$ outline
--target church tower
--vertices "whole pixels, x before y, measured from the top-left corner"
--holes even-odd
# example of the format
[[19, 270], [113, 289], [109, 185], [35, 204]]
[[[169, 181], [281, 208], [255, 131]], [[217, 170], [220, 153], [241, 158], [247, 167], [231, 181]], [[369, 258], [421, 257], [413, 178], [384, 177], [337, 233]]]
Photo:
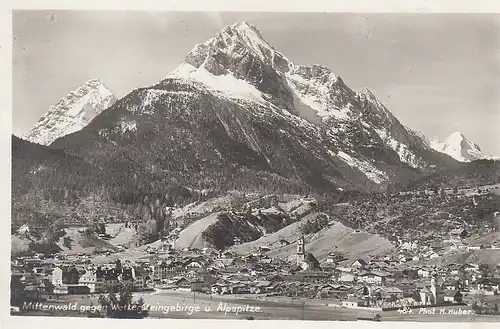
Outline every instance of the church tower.
[[432, 295], [432, 299], [431, 303], [433, 304], [437, 304], [437, 293], [436, 280], [435, 276], [432, 276], [430, 281], [431, 285], [430, 287], [430, 291]]
[[301, 236], [297, 239], [297, 265], [300, 266], [301, 266], [305, 258], [305, 253], [306, 255], [305, 248], [304, 238], [305, 237]]
[[444, 294], [438, 282], [438, 276], [434, 273], [431, 278], [431, 284], [430, 289], [433, 299], [432, 303], [435, 304], [442, 304], [444, 301]]

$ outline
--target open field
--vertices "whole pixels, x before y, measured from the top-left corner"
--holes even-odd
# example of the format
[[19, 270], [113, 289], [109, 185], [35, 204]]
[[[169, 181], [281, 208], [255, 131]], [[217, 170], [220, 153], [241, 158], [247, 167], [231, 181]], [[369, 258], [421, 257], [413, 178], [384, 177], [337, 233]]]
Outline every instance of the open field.
[[[294, 320], [355, 321], [358, 317], [371, 318], [377, 313], [381, 315], [383, 321], [454, 322], [483, 322], [500, 321], [500, 316], [491, 316], [468, 314], [448, 314], [449, 310], [460, 311], [467, 313], [471, 307], [463, 306], [444, 307], [444, 311], [437, 307], [433, 314], [428, 314], [432, 307], [423, 312], [418, 309], [412, 310], [412, 314], [404, 314], [394, 311], [380, 312], [348, 308], [327, 306], [333, 301], [321, 300], [293, 300], [289, 298], [274, 298], [258, 297], [254, 295], [227, 296], [200, 294], [196, 294], [188, 292], [166, 291], [157, 291], [150, 293], [136, 293], [135, 298], [143, 297], [146, 305], [152, 306], [149, 318], [202, 319], [243, 319], [251, 315], [254, 319]], [[67, 312], [60, 315], [69, 316], [81, 316], [81, 310], [90, 305], [98, 305], [98, 297], [74, 296], [61, 296], [59, 301], [53, 303], [66, 304], [70, 302], [78, 304], [74, 314]], [[39, 312], [30, 312], [29, 315], [43, 315]], [[174, 309], [165, 310], [169, 307], [174, 307]]]

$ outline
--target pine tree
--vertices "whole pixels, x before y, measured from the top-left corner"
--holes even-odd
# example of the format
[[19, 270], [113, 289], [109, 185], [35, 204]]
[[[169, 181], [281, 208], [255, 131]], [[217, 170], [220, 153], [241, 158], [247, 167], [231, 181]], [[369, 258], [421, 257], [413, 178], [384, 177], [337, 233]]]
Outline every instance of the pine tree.
[[134, 301], [132, 295], [132, 285], [128, 283], [126, 284], [120, 284], [119, 289], [119, 295], [118, 299], [114, 292], [110, 292], [107, 296], [101, 295], [99, 298], [99, 303], [106, 311], [106, 316], [110, 318], [139, 319], [145, 318], [149, 315], [149, 311], [145, 307], [144, 301], [142, 297], [138, 300]]
[[117, 274], [122, 273], [122, 266], [120, 258], [119, 260], [118, 258], [115, 262], [115, 270]]
[[439, 188], [436, 184], [433, 189], [434, 195], [437, 195], [439, 192]]

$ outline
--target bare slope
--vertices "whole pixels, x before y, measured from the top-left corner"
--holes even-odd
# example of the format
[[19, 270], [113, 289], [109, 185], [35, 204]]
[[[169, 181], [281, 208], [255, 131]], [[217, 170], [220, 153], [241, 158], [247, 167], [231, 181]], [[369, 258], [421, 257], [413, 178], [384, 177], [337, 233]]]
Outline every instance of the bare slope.
[[190, 225], [179, 233], [179, 236], [175, 242], [176, 248], [184, 248], [188, 247], [195, 248], [201, 248], [206, 247], [205, 242], [202, 237], [202, 232], [210, 225], [216, 223], [218, 218], [219, 212], [210, 214], [210, 215], [199, 220]]
[[314, 220], [320, 213], [311, 213], [300, 220], [287, 226], [276, 232], [262, 237], [254, 241], [244, 243], [240, 245], [234, 246], [230, 249], [240, 254], [247, 254], [254, 251], [258, 250], [260, 246], [266, 246], [277, 250], [281, 248], [279, 245], [279, 241], [283, 239], [291, 243], [295, 242], [297, 238], [300, 234], [300, 226], [308, 220]]
[[[66, 234], [65, 236], [60, 238], [56, 243], [61, 249], [62, 252], [69, 254], [79, 254], [81, 253], [92, 254], [99, 250], [108, 250], [112, 251], [116, 248], [108, 241], [100, 238], [94, 235], [87, 235], [83, 233], [86, 229], [86, 227], [68, 227], [70, 228], [65, 228]], [[64, 244], [64, 238], [71, 238], [71, 248], [67, 248]]]
[[106, 225], [106, 231], [112, 238], [108, 242], [114, 246], [120, 245], [125, 247], [129, 247], [137, 245], [138, 237], [137, 232], [132, 228], [126, 228], [123, 223], [114, 223]]
[[[349, 258], [367, 257], [387, 254], [394, 251], [394, 246], [387, 240], [378, 235], [365, 232], [356, 232], [340, 223], [336, 222], [332, 222], [330, 226], [325, 228], [317, 233], [306, 237], [306, 251], [314, 254], [320, 261], [336, 248], [343, 253]], [[248, 253], [256, 250], [261, 246], [265, 245], [271, 248], [271, 251], [267, 254], [272, 257], [289, 258], [294, 257], [296, 250], [296, 246], [295, 242], [300, 233], [300, 228], [301, 224], [320, 215], [320, 213], [313, 213], [306, 216], [300, 221], [292, 224], [272, 234], [263, 237], [255, 241], [232, 247], [236, 252], [242, 254]], [[279, 239], [286, 239], [291, 244], [284, 246], [279, 246]]]

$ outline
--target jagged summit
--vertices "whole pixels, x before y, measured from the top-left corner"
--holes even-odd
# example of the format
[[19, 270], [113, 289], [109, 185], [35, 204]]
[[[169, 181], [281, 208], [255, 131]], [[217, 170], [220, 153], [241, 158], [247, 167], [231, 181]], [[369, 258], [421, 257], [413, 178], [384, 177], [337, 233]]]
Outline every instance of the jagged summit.
[[104, 110], [114, 104], [117, 100], [113, 93], [98, 79], [91, 79], [78, 88], [72, 91], [53, 106], [39, 120], [29, 132], [22, 136], [23, 139], [42, 145], [49, 145], [58, 138], [73, 133], [82, 129]]
[[224, 32], [231, 31], [229, 30], [235, 31], [235, 30], [243, 34], [254, 34], [260, 39], [264, 42], [267, 43], [262, 36], [260, 32], [255, 26], [251, 24], [246, 21], [241, 21], [225, 27], [222, 31], [226, 31]]
[[466, 139], [465, 135], [460, 131], [456, 131], [452, 133], [447, 137], [446, 141], [452, 142], [457, 141], [461, 141]]
[[176, 77], [201, 82], [210, 88], [241, 99], [263, 102], [270, 102], [281, 108], [292, 110], [293, 106], [293, 97], [290, 90], [286, 86], [285, 73], [292, 69], [293, 65], [287, 58], [277, 51], [266, 41], [255, 27], [245, 22], [240, 22], [225, 27], [205, 42], [197, 45], [187, 54], [185, 62], [167, 76], [167, 78]]
[[280, 53], [275, 50], [262, 36], [256, 27], [246, 22], [239, 22], [225, 27], [213, 37], [201, 44], [196, 45], [186, 57], [186, 63], [190, 64], [197, 68], [203, 65], [207, 70], [216, 75], [226, 74], [229, 69], [228, 65], [232, 58], [243, 60], [247, 56], [251, 57], [251, 60], [257, 60], [276, 69], [286, 71], [289, 69], [287, 65], [289, 61]]
[[366, 88], [361, 89], [359, 92], [359, 94], [363, 95], [371, 99], [376, 99], [376, 98], [372, 91], [369, 89], [365, 87]]
[[[247, 22], [243, 21], [225, 27], [205, 42], [197, 45], [187, 54], [185, 61], [177, 69], [170, 73], [168, 77], [182, 78], [202, 83], [211, 88], [239, 98], [261, 102], [270, 102], [293, 113], [294, 103], [298, 99], [305, 104], [312, 107], [316, 115], [326, 120], [332, 116], [336, 118], [349, 118], [348, 112], [357, 117], [359, 111], [355, 110], [351, 112], [353, 104], [350, 100], [356, 97], [357, 93], [350, 89], [341, 78], [324, 65], [317, 64], [309, 65], [296, 65], [266, 41], [256, 27]], [[365, 99], [375, 104], [377, 109], [383, 107], [367, 88], [358, 98]]]
[[463, 133], [459, 131], [455, 131], [447, 137], [444, 141], [434, 140], [430, 140], [430, 146], [437, 151], [444, 153], [449, 155], [455, 159], [462, 162], [467, 162], [486, 158], [482, 152], [479, 146], [471, 141], [465, 137]]
[[310, 66], [302, 65], [294, 65], [290, 73], [293, 74], [297, 74], [301, 75], [304, 79], [309, 79], [313, 78], [318, 80], [322, 83], [328, 83], [332, 84], [336, 83], [343, 84], [343, 80], [329, 69], [329, 68], [323, 65], [318, 64], [314, 64]]
[[109, 89], [100, 79], [94, 78], [93, 79], [89, 79], [84, 85], [90, 86], [97, 87], [101, 86], [109, 90]]

